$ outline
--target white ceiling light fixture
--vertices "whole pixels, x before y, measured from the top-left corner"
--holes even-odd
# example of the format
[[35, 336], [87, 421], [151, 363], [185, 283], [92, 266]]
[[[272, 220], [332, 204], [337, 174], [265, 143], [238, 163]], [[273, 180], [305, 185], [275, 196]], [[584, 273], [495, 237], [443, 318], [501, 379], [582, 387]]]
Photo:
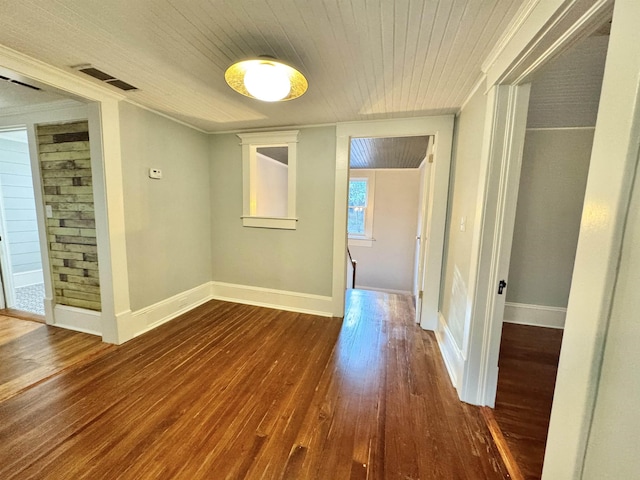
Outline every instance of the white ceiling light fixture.
[[308, 83], [304, 75], [294, 68], [267, 56], [262, 56], [255, 59], [243, 60], [232, 65], [225, 71], [225, 80], [230, 87], [237, 92], [248, 97], [268, 102], [286, 101], [299, 97], [305, 93], [308, 87]]

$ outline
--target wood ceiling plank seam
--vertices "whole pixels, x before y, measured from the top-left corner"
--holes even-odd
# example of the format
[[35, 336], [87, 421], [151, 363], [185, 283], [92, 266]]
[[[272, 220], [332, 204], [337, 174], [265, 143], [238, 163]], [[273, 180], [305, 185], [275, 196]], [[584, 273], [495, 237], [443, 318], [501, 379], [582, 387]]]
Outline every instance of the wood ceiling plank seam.
[[[235, 58], [235, 54], [229, 50], [228, 45], [216, 36], [209, 28], [207, 33], [199, 23], [200, 17], [194, 13], [189, 2], [180, 2], [180, 7], [176, 6], [172, 0], [167, 0], [167, 3], [172, 7], [174, 11], [178, 13], [189, 26], [191, 30], [196, 32], [203, 38], [197, 39], [197, 35], [193, 35], [204, 48], [214, 54], [214, 56], [206, 55], [216, 66], [222, 70], [224, 69], [223, 65], [228, 65], [232, 64]], [[219, 42], [212, 42], [208, 35], [213, 34]], [[187, 15], [184, 11], [188, 9], [191, 15]], [[215, 48], [208, 47], [207, 45], [215, 46]], [[204, 51], [200, 50], [204, 55]]]
[[[437, 73], [432, 86], [437, 93], [444, 79], [443, 95], [441, 95], [439, 100], [441, 108], [448, 106], [444, 99], [444, 95], [448, 91], [449, 80], [454, 77], [452, 76], [455, 65], [450, 63], [452, 53], [460, 44], [465, 45], [465, 41], [471, 26], [465, 24], [469, 21], [473, 24], [474, 18], [468, 15], [469, 2], [464, 2], [461, 8], [462, 10], [459, 15], [458, 19], [454, 22], [455, 28], [447, 28], [446, 32], [454, 31], [450, 36], [452, 37], [448, 47], [443, 53], [443, 57], [440, 61], [440, 66], [435, 69]], [[465, 64], [472, 64], [478, 62], [471, 57], [471, 61], [466, 61]]]
[[[392, 94], [392, 108], [391, 112], [396, 112], [400, 111], [405, 80], [404, 67], [406, 59], [407, 43], [407, 32], [409, 23], [408, 18], [409, 16], [410, 0], [397, 0], [393, 2], [394, 14], [394, 66], [393, 70], [394, 74], [394, 86]], [[399, 28], [395, 27], [399, 24]]]
[[[373, 87], [374, 92], [374, 96], [369, 97], [366, 109], [359, 112], [367, 114], [373, 112], [376, 106], [383, 98], [384, 94], [383, 73], [383, 64], [378, 60], [378, 56], [373, 53], [367, 56], [366, 62], [370, 67], [370, 71], [374, 73], [366, 79], [367, 83]], [[381, 30], [374, 30], [373, 26], [377, 17], [375, 9], [380, 5], [366, 2], [366, 0], [364, 2], [365, 19], [364, 23], [367, 35], [367, 44], [369, 48], [376, 51], [378, 46], [380, 53], [382, 50], [382, 39]], [[379, 35], [374, 34], [379, 33]]]
[[[442, 65], [440, 65], [442, 57], [446, 55], [445, 50], [449, 48], [449, 42], [446, 41], [449, 35], [449, 27], [452, 23], [452, 15], [456, 12], [455, 7], [460, 4], [454, 0], [454, 2], [450, 3], [447, 11], [446, 18], [440, 24], [441, 30], [438, 36], [437, 49], [434, 56], [427, 86], [425, 93], [425, 98], [429, 98], [436, 102], [436, 106], [440, 107], [440, 103], [433, 93], [435, 81], [434, 74], [442, 69]], [[425, 108], [424, 99], [421, 107]]]
[[[453, 105], [459, 105], [465, 99], [469, 92], [481, 77], [481, 66], [488, 54], [502, 34], [502, 29], [500, 26], [505, 23], [505, 18], [509, 18], [509, 23], [513, 17], [508, 15], [509, 9], [504, 9], [504, 11], [499, 8], [500, 0], [494, 3], [489, 16], [484, 23], [484, 27], [474, 43], [474, 46], [470, 53], [471, 56], [478, 59], [478, 73], [476, 79], [472, 82], [468, 81], [469, 89], [464, 88], [465, 80], [460, 87], [460, 81], [466, 76], [462, 74], [456, 77], [456, 81], [451, 88], [447, 103]], [[467, 62], [461, 62], [461, 68], [468, 68]], [[514, 5], [519, 5], [517, 1], [513, 0], [510, 3], [512, 9]], [[519, 6], [514, 9], [519, 10]], [[490, 31], [490, 35], [485, 34]], [[501, 10], [503, 12], [501, 16], [500, 15]], [[498, 15], [499, 19], [495, 18]]]
[[358, 30], [353, 27], [349, 28], [346, 21], [347, 17], [343, 8], [351, 7], [351, 12], [353, 15], [352, 4], [351, 0], [348, 2], [337, 2], [336, 7], [340, 14], [341, 35], [342, 39], [346, 42], [345, 45], [350, 45], [347, 49], [349, 53], [349, 74], [346, 78], [350, 84], [357, 88], [359, 94], [357, 98], [352, 89], [349, 89], [350, 95], [348, 96], [353, 98], [355, 110], [361, 113], [363, 105], [370, 98], [369, 87], [369, 81], [367, 76], [355, 75], [353, 73], [359, 70], [359, 66], [363, 60], [354, 50], [361, 51], [362, 44]]
[[[335, 76], [336, 79], [341, 79], [344, 86], [345, 80], [351, 78], [349, 66], [355, 65], [347, 35], [343, 28], [341, 33], [337, 21], [332, 21], [332, 13], [327, 4], [327, 0], [323, 0], [321, 3], [324, 15], [331, 28], [330, 30], [337, 45], [342, 45], [342, 49], [340, 57], [336, 61], [342, 71]], [[358, 111], [362, 102], [349, 90], [344, 98], [349, 104], [351, 109]], [[353, 85], [360, 90], [360, 84], [356, 80]], [[343, 17], [339, 14], [341, 26], [344, 27]], [[349, 60], [343, 59], [346, 51], [349, 56]]]
[[433, 68], [433, 63], [431, 58], [434, 54], [435, 44], [434, 40], [437, 35], [438, 18], [443, 7], [442, 6], [444, 2], [439, 0], [436, 5], [436, 9], [433, 16], [433, 22], [429, 34], [428, 47], [426, 53], [424, 62], [421, 73], [419, 89], [421, 93], [421, 97], [418, 101], [421, 109], [424, 108], [424, 104], [428, 99], [426, 93], [429, 86], [430, 73]]
[[426, 5], [430, 2], [421, 2], [418, 4], [411, 2], [410, 7], [417, 8], [419, 4], [419, 13], [410, 13], [408, 17], [408, 22], [406, 28], [408, 32], [414, 32], [413, 37], [414, 41], [410, 48], [408, 39], [406, 44], [405, 58], [406, 60], [406, 52], [410, 50], [412, 62], [406, 67], [410, 73], [408, 80], [408, 88], [405, 89], [400, 104], [400, 110], [404, 112], [410, 111], [410, 105], [413, 99], [414, 105], [418, 95], [415, 91], [414, 86], [416, 74], [419, 70], [415, 67], [418, 57], [418, 51], [421, 44], [421, 38], [424, 30], [420, 26], [424, 23]]
[[[431, 45], [432, 36], [439, 6], [439, 2], [424, 2], [423, 5], [422, 17], [420, 25], [422, 26], [425, 20], [430, 18], [430, 23], [428, 29], [420, 28], [420, 33], [417, 39], [418, 45], [421, 45], [424, 51], [424, 59], [426, 59]], [[423, 81], [427, 67], [426, 60], [420, 65], [418, 65], [418, 55], [416, 55], [416, 59], [413, 64], [412, 73], [412, 81], [418, 76], [417, 84], [413, 87], [415, 92], [414, 105], [424, 101], [424, 90]], [[421, 38], [427, 38], [426, 42], [420, 42]], [[431, 7], [433, 11], [427, 11], [426, 7]], [[415, 72], [419, 72], [417, 76]], [[418, 51], [416, 47], [416, 52]]]
[[[330, 66], [326, 63], [327, 61], [320, 51], [320, 42], [313, 41], [309, 44], [313, 51], [307, 49], [307, 55], [314, 59], [318, 59], [318, 61], [313, 63], [312, 68], [307, 72], [310, 76], [310, 80], [314, 78], [314, 72], [318, 71], [323, 72], [330, 71]], [[334, 118], [341, 118], [341, 112], [338, 111], [338, 107], [335, 103], [331, 101], [332, 96], [332, 92], [324, 90], [320, 81], [317, 81], [311, 93], [316, 92], [324, 99], [324, 108], [331, 112]], [[316, 31], [317, 23], [310, 25], [304, 15], [299, 10], [295, 10], [299, 15], [300, 20], [304, 28], [304, 31], [308, 33]], [[309, 35], [313, 38], [319, 38], [313, 34]]]
[[389, 18], [394, 19], [393, 2], [382, 2], [380, 10], [380, 24], [382, 35], [382, 52], [381, 59], [383, 63], [383, 81], [384, 86], [383, 90], [384, 105], [384, 109], [381, 113], [385, 116], [391, 111], [392, 94], [394, 86], [394, 76], [395, 72], [393, 70], [395, 46], [394, 47], [395, 35], [395, 26], [393, 21], [389, 22]]
[[[366, 91], [366, 96], [362, 96], [358, 112], [361, 116], [363, 111], [369, 108], [374, 103], [374, 98], [378, 98], [377, 85], [375, 73], [373, 66], [373, 62], [360, 56], [359, 61], [359, 66], [364, 73], [364, 77], [356, 76], [356, 82], [363, 83]], [[366, 46], [370, 47], [371, 43], [370, 34], [371, 30], [366, 22], [358, 21], [359, 19], [356, 13], [354, 5], [355, 0], [349, 1], [352, 25], [352, 31], [356, 31], [356, 36], [358, 40], [358, 51], [365, 50], [363, 43], [366, 37]], [[367, 6], [366, 0], [361, 4], [366, 13]], [[359, 25], [365, 25], [364, 35]], [[364, 18], [367, 18], [365, 13]]]
[[[296, 46], [296, 41], [292, 39], [292, 34], [297, 28], [288, 28], [279, 21], [277, 25], [288, 44], [291, 55], [287, 55], [287, 60], [290, 60], [294, 67], [303, 72], [303, 73], [308, 70], [308, 66], [303, 56], [299, 52]], [[271, 13], [274, 20], [280, 18], [277, 14], [270, 2], [265, 2]]]
[[[447, 73], [447, 76], [441, 74], [436, 85], [436, 91], [443, 87], [444, 93], [442, 100], [442, 104], [446, 106], [452, 106], [450, 99], [450, 93], [454, 91], [452, 85], [462, 78], [466, 80], [480, 72], [480, 67], [479, 56], [474, 54], [474, 47], [478, 44], [472, 40], [478, 36], [472, 34], [477, 28], [486, 29], [486, 20], [483, 15], [479, 3], [470, 2], [466, 5], [462, 15], [463, 19], [458, 25], [456, 34], [456, 38], [452, 47], [448, 52], [444, 69]], [[466, 58], [461, 58], [464, 52]], [[467, 58], [468, 58], [473, 59], [470, 63]], [[473, 68], [468, 68], [472, 63]], [[472, 25], [468, 25], [469, 21]]]

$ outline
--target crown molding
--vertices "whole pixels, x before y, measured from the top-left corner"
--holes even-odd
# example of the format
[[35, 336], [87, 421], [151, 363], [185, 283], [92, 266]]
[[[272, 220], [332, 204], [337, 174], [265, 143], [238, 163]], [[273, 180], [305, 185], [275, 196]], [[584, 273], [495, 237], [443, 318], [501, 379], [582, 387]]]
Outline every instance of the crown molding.
[[0, 109], [0, 117], [29, 114], [33, 113], [59, 110], [64, 109], [86, 107], [86, 105], [78, 101], [70, 99], [63, 100], [58, 100], [41, 104], [35, 104], [11, 107], [4, 108]]

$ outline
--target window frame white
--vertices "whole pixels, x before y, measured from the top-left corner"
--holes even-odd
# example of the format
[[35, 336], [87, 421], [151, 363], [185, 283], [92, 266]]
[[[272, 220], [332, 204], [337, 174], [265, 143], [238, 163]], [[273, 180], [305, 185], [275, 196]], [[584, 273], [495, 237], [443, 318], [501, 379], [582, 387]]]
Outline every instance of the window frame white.
[[375, 207], [375, 170], [371, 169], [350, 169], [349, 182], [356, 180], [365, 180], [367, 183], [367, 197], [365, 211], [365, 230], [364, 234], [355, 234], [347, 232], [349, 246], [359, 246], [372, 247], [374, 239], [373, 236], [373, 227]]
[[[241, 140], [243, 168], [243, 213], [241, 217], [244, 227], [280, 229], [295, 230], [297, 226], [296, 206], [297, 146], [299, 129], [288, 131], [263, 132], [255, 133], [242, 133], [237, 135]], [[287, 217], [266, 217], [256, 215], [256, 163], [257, 149], [264, 147], [278, 147], [283, 146], [288, 147], [288, 194]]]

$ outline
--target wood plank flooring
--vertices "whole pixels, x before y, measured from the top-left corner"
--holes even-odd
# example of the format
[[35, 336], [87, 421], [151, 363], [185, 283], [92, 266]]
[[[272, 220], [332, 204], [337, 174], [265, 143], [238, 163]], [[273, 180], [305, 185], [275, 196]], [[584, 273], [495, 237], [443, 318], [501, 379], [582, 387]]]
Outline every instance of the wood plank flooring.
[[500, 429], [523, 478], [527, 480], [535, 480], [541, 477], [547, 436], [563, 331], [555, 329], [504, 323], [500, 351], [498, 384], [495, 409], [493, 415]]
[[0, 315], [0, 401], [10, 398], [26, 388], [77, 365], [112, 347], [102, 342], [100, 337], [70, 331], [52, 327], [37, 322]]
[[504, 467], [477, 408], [459, 402], [446, 374], [433, 334], [414, 325], [411, 297], [355, 290], [351, 292], [344, 321], [216, 301], [212, 301], [124, 345], [108, 351], [77, 368], [68, 370], [0, 403], [0, 478], [7, 479], [352, 479], [507, 479]]

